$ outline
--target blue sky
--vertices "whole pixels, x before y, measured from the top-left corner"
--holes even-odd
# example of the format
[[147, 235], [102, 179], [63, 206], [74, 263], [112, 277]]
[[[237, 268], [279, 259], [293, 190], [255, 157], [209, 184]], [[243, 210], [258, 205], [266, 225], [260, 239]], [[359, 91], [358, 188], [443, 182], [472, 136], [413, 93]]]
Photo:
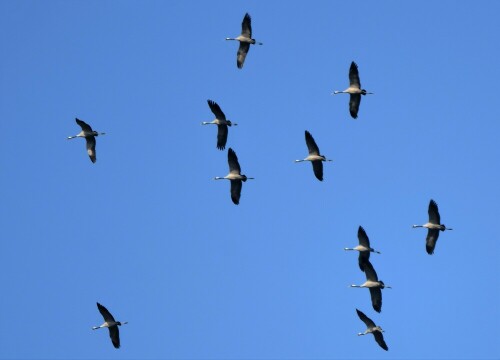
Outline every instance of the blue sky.
[[[500, 79], [498, 40], [500, 3], [492, 1], [468, 2], [324, 1], [283, 3], [228, 1], [204, 2], [178, 1], [0, 1], [0, 117], [2, 178], [0, 272], [2, 287], [0, 318], [0, 358], [103, 358], [375, 359], [498, 358], [497, 321], [499, 317], [498, 246], [499, 182], [498, 152], [499, 114], [496, 87]], [[214, 119], [205, 100], [216, 100], [228, 118], [240, 124], [230, 129], [228, 146], [236, 151], [244, 174], [257, 178], [244, 184], [239, 207], [231, 203], [228, 182], [211, 180], [227, 174], [227, 151], [216, 150], [216, 128], [199, 124]], [[357, 255], [342, 248], [357, 245], [357, 226], [363, 225], [374, 247], [383, 253], [370, 257], [380, 279], [394, 288], [383, 291], [382, 313], [372, 311], [368, 290], [347, 288], [365, 280], [357, 265]], [[347, 95], [330, 96], [330, 92], [347, 88], [350, 61], [357, 61], [363, 87], [376, 94], [363, 97], [357, 121], [349, 117]], [[426, 229], [412, 229], [410, 225], [426, 223], [429, 199], [438, 202], [443, 223], [455, 229], [441, 234], [433, 257], [425, 252]], [[245, 11], [252, 15], [253, 36], [265, 45], [251, 48], [242, 71], [236, 68], [237, 43], [223, 40], [238, 35]], [[310, 164], [292, 162], [307, 155], [303, 130], [309, 130], [331, 163], [325, 163], [324, 182], [315, 180]], [[122, 349], [114, 350], [105, 330], [92, 331], [90, 327], [103, 323], [95, 302], [104, 304], [119, 320], [130, 322], [121, 329]], [[81, 118], [106, 135], [97, 139], [97, 164], [89, 162], [83, 139], [64, 140], [80, 131], [73, 118]], [[355, 336], [365, 328], [354, 310], [358, 308], [384, 328], [389, 353], [379, 348], [372, 337]]]

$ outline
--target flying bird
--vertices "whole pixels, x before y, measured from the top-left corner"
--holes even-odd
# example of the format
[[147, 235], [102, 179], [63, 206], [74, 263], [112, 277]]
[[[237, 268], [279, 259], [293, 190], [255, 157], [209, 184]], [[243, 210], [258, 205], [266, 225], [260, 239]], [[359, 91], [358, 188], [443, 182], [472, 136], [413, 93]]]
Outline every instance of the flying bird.
[[358, 115], [358, 112], [361, 100], [361, 95], [373, 94], [372, 92], [368, 92], [364, 89], [361, 89], [361, 85], [359, 77], [358, 68], [357, 64], [353, 61], [350, 66], [349, 75], [350, 86], [346, 90], [342, 91], [335, 91], [331, 94], [334, 95], [344, 93], [350, 94], [349, 110], [352, 118], [356, 119]]
[[96, 330], [102, 328], [108, 328], [110, 337], [114, 347], [118, 349], [120, 346], [119, 330], [118, 326], [120, 326], [129, 323], [127, 322], [117, 322], [108, 310], [101, 304], [97, 303], [97, 306], [99, 311], [103, 317], [105, 322], [99, 326], [95, 326], [91, 329]]
[[315, 175], [318, 180], [323, 181], [323, 166], [322, 161], [331, 161], [333, 160], [327, 159], [324, 155], [320, 155], [320, 151], [314, 139], [310, 133], [306, 129], [305, 134], [305, 138], [308, 149], [309, 154], [305, 159], [299, 160], [294, 161], [297, 162], [310, 161], [312, 165], [313, 169]]
[[249, 179], [255, 179], [242, 174], [241, 175], [241, 170], [236, 153], [230, 147], [228, 150], [228, 154], [229, 174], [224, 177], [215, 177], [214, 180], [220, 180], [225, 179], [230, 180], [231, 184], [230, 193], [231, 191], [231, 198], [234, 204], [238, 206], [240, 198], [242, 187], [242, 182], [245, 182]]
[[414, 225], [411, 227], [415, 228], [420, 227], [427, 228], [428, 232], [426, 240], [426, 250], [429, 255], [433, 254], [439, 235], [439, 231], [452, 230], [452, 228], [448, 228], [443, 224], [440, 223], [440, 216], [437, 203], [431, 199], [429, 204], [428, 211], [429, 219], [428, 223], [421, 225]]
[[359, 318], [364, 322], [367, 327], [367, 329], [362, 333], [358, 333], [358, 336], [360, 336], [368, 334], [373, 334], [376, 342], [378, 343], [381, 348], [387, 351], [388, 351], [388, 347], [385, 342], [383, 337], [383, 333], [384, 331], [380, 326], [376, 326], [375, 323], [362, 312], [360, 310], [356, 309]]
[[215, 116], [214, 120], [210, 122], [202, 122], [202, 125], [206, 125], [213, 124], [217, 125], [218, 129], [217, 138], [217, 148], [220, 150], [224, 150], [227, 142], [228, 134], [228, 126], [235, 126], [238, 124], [233, 123], [229, 120], [227, 120], [219, 105], [215, 102], [211, 100], [207, 100], [209, 106], [211, 110]]
[[364, 262], [369, 260], [370, 252], [374, 252], [380, 254], [380, 252], [370, 247], [370, 242], [368, 237], [363, 227], [359, 225], [358, 232], [358, 237], [359, 245], [353, 248], [344, 248], [344, 250], [353, 250], [359, 252], [358, 261], [359, 266], [362, 272], [364, 270]]
[[367, 281], [361, 285], [351, 285], [351, 287], [364, 288], [369, 288], [371, 297], [372, 305], [374, 310], [380, 313], [382, 305], [382, 296], [381, 289], [387, 288], [391, 288], [390, 286], [386, 286], [383, 281], [379, 281], [375, 270], [369, 260], [363, 262], [364, 271]]
[[74, 136], [70, 136], [66, 139], [71, 139], [79, 137], [85, 138], [86, 142], [87, 152], [93, 164], [96, 162], [96, 153], [95, 149], [96, 145], [96, 141], [95, 137], [101, 135], [105, 135], [105, 133], [100, 133], [96, 131], [93, 131], [90, 125], [79, 119], [75, 117], [76, 123], [83, 129], [80, 133]]
[[252, 37], [251, 16], [247, 13], [246, 13], [242, 22], [242, 30], [241, 35], [235, 38], [226, 38], [226, 40], [236, 40], [240, 42], [239, 47], [237, 54], [237, 66], [240, 70], [242, 68], [246, 57], [250, 47], [250, 44], [262, 45], [262, 43], [258, 42], [254, 39]]

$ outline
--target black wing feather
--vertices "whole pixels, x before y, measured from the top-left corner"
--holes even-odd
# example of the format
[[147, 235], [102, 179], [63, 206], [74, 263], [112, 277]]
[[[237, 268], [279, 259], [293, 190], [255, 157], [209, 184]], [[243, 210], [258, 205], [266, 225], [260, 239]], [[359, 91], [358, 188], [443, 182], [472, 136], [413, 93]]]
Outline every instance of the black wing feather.
[[97, 302], [97, 306], [99, 311], [103, 317], [105, 322], [112, 321], [110, 322], [115, 322], [115, 319], [107, 309], [107, 308], [102, 305], [98, 303]]
[[115, 325], [108, 328], [109, 330], [109, 334], [114, 347], [118, 349], [120, 346], [119, 330], [118, 325]]
[[361, 99], [361, 95], [359, 94], [350, 94], [349, 110], [350, 112], [351, 117], [355, 119], [358, 117], [358, 113]]
[[371, 297], [372, 305], [373, 309], [377, 312], [379, 313], [381, 312], [382, 302], [382, 293], [380, 288], [369, 288]]
[[305, 133], [305, 138], [308, 149], [309, 154], [312, 155], [320, 155], [320, 151], [314, 139], [310, 133], [310, 132], [306, 130]]
[[428, 229], [428, 232], [426, 240], [426, 250], [429, 255], [433, 255], [434, 251], [439, 235], [439, 230], [437, 229]]
[[247, 13], [246, 13], [242, 22], [242, 30], [241, 35], [242, 35], [246, 37], [251, 38], [252, 36], [251, 19], [251, 16]]
[[315, 176], [318, 180], [323, 181], [323, 165], [322, 161], [311, 161], [311, 162]]
[[219, 105], [215, 102], [211, 100], [207, 100], [209, 106], [211, 110], [217, 119], [222, 120], [226, 120], [225, 114], [224, 114]]
[[368, 329], [369, 328], [374, 327], [376, 326], [374, 322], [369, 318], [361, 311], [357, 309], [356, 310], [359, 318], [364, 322]]
[[385, 342], [383, 336], [382, 332], [381, 332], [377, 330], [372, 333], [374, 336], [376, 341], [379, 345], [382, 348], [387, 351], [388, 351], [388, 347]]
[[93, 131], [90, 125], [89, 125], [83, 121], [77, 118], [75, 118], [77, 124], [81, 127], [83, 131], [87, 132], [91, 132]]
[[219, 124], [218, 126], [217, 141], [217, 148], [220, 150], [224, 150], [227, 142], [228, 134], [228, 126], [224, 124], [224, 125]]
[[437, 203], [433, 200], [431, 198], [429, 205], [428, 212], [429, 218], [429, 222], [435, 224], [440, 224], [440, 216]]
[[231, 198], [234, 204], [237, 205], [239, 204], [240, 196], [241, 196], [242, 184], [242, 180], [231, 180], [231, 188], [230, 190], [231, 194]]
[[360, 89], [361, 89], [361, 86], [359, 77], [358, 68], [357, 64], [353, 61], [351, 64], [349, 72], [350, 87], [356, 87]]
[[243, 66], [244, 62], [246, 58], [247, 53], [248, 53], [250, 48], [250, 44], [248, 43], [240, 42], [240, 43], [237, 54], [237, 66], [240, 70]]

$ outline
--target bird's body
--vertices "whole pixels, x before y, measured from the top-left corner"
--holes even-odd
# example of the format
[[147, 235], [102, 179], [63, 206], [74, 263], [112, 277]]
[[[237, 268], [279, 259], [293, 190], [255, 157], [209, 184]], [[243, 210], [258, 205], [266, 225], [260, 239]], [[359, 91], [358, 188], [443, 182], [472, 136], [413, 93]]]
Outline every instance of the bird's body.
[[372, 92], [368, 92], [364, 89], [361, 88], [357, 64], [353, 61], [350, 67], [349, 74], [350, 86], [346, 90], [342, 91], [335, 91], [332, 93], [333, 95], [345, 93], [350, 94], [349, 110], [352, 118], [356, 119], [358, 115], [359, 108], [361, 99], [361, 95], [373, 94]]
[[333, 160], [327, 159], [324, 155], [320, 155], [320, 151], [314, 139], [307, 129], [305, 132], [305, 138], [308, 149], [308, 155], [306, 158], [299, 160], [294, 161], [297, 162], [310, 161], [312, 165], [314, 174], [318, 180], [323, 181], [323, 166], [322, 161], [331, 161]]
[[218, 129], [217, 138], [217, 148], [220, 150], [224, 150], [227, 142], [228, 134], [228, 126], [235, 126], [238, 124], [233, 123], [229, 120], [227, 120], [219, 105], [215, 102], [211, 100], [207, 100], [209, 106], [211, 110], [215, 116], [214, 120], [210, 122], [202, 122], [202, 125], [206, 125], [213, 124], [217, 125]]
[[247, 13], [246, 13], [242, 22], [242, 30], [241, 35], [235, 38], [226, 38], [226, 40], [232, 40], [239, 41], [239, 48], [237, 54], [237, 67], [241, 69], [242, 68], [247, 54], [249, 50], [251, 44], [256, 45], [262, 45], [262, 43], [258, 42], [254, 39], [252, 37], [251, 16]]
[[90, 125], [79, 119], [75, 117], [76, 123], [83, 129], [80, 133], [74, 136], [67, 137], [67, 139], [71, 139], [79, 137], [85, 138], [86, 142], [87, 152], [92, 162], [95, 163], [96, 161], [96, 153], [95, 149], [96, 145], [96, 141], [95, 137], [101, 135], [105, 135], [105, 133], [100, 133], [96, 131], [93, 131]]
[[369, 260], [363, 262], [364, 271], [366, 278], [366, 282], [360, 285], [351, 285], [351, 287], [364, 288], [368, 288], [370, 291], [371, 298], [373, 309], [378, 312], [381, 312], [382, 302], [382, 296], [381, 289], [388, 288], [392, 287], [385, 285], [383, 281], [379, 281], [375, 270]]
[[99, 311], [105, 320], [103, 324], [99, 326], [95, 326], [91, 329], [96, 330], [102, 328], [108, 328], [110, 337], [115, 348], [120, 348], [119, 328], [118, 327], [128, 323], [126, 322], [122, 322], [116, 321], [109, 311], [101, 304], [97, 303], [97, 306]]
[[242, 186], [242, 182], [245, 182], [249, 179], [255, 179], [242, 174], [241, 175], [241, 170], [236, 153], [230, 148], [228, 150], [228, 158], [229, 172], [227, 176], [221, 177], [215, 177], [214, 180], [224, 180], [222, 179], [230, 180], [231, 184], [230, 193], [231, 191], [231, 198], [234, 204], [238, 206], [240, 198]]
[[356, 309], [359, 318], [364, 322], [367, 327], [367, 329], [362, 333], [358, 333], [358, 336], [362, 336], [368, 334], [373, 334], [376, 341], [379, 345], [382, 348], [387, 351], [388, 347], [385, 342], [383, 337], [383, 333], [384, 331], [380, 326], [376, 326], [375, 323], [362, 312], [360, 310]]
[[431, 199], [429, 204], [428, 211], [429, 219], [428, 223], [421, 225], [413, 225], [412, 228], [422, 227], [428, 229], [428, 233], [426, 239], [426, 250], [429, 255], [433, 254], [439, 235], [439, 231], [452, 230], [452, 228], [448, 228], [443, 224], [440, 223], [440, 216], [437, 204], [434, 200]]
[[359, 226], [358, 231], [358, 238], [359, 244], [353, 248], [344, 248], [344, 250], [351, 250], [359, 252], [358, 261], [359, 266], [362, 272], [364, 270], [364, 262], [368, 261], [370, 256], [370, 252], [374, 252], [380, 254], [380, 252], [370, 247], [369, 239], [363, 227]]

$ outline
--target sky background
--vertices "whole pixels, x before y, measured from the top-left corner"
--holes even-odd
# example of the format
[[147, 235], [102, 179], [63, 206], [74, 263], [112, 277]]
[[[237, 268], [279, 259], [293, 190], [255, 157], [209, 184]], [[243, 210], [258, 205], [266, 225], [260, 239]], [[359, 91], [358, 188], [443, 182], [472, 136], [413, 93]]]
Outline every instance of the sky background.
[[[218, 1], [0, 1], [0, 153], [1, 182], [0, 301], [0, 358], [103, 359], [224, 359], [426, 359], [499, 358], [498, 324], [500, 303], [498, 222], [500, 190], [498, 136], [500, 128], [497, 88], [500, 79], [498, 1], [303, 1], [280, 2]], [[366, 281], [357, 264], [357, 253], [342, 250], [356, 245], [358, 226], [363, 225], [374, 247], [383, 253], [370, 256], [380, 279], [394, 288], [383, 290], [382, 313], [373, 312], [368, 290], [347, 287]], [[357, 61], [363, 87], [376, 94], [363, 97], [357, 121], [349, 116], [347, 95], [330, 96], [332, 91], [347, 89], [350, 61]], [[455, 230], [441, 233], [433, 257], [425, 252], [426, 229], [412, 229], [410, 225], [426, 223], [429, 199], [438, 202], [442, 222]], [[227, 150], [235, 149], [244, 174], [257, 178], [244, 184], [239, 206], [231, 202], [228, 182], [211, 180], [228, 173]], [[237, 43], [223, 40], [240, 34], [244, 12], [252, 15], [253, 37], [265, 45], [251, 48], [242, 71], [236, 68]], [[216, 150], [216, 127], [199, 125], [213, 119], [206, 99], [214, 100], [237, 126], [230, 129], [226, 151]], [[324, 182], [316, 181], [310, 164], [292, 162], [308, 155], [303, 130], [310, 130], [323, 154], [334, 161], [324, 165]], [[106, 330], [90, 330], [103, 321], [94, 303], [104, 304], [118, 320], [130, 322], [121, 328], [122, 349], [114, 350]], [[97, 164], [90, 163], [83, 139], [65, 140], [80, 131], [73, 118], [81, 118], [106, 136], [97, 138]], [[355, 336], [366, 328], [355, 313], [357, 307], [384, 328], [389, 353], [378, 347], [372, 336]]]

